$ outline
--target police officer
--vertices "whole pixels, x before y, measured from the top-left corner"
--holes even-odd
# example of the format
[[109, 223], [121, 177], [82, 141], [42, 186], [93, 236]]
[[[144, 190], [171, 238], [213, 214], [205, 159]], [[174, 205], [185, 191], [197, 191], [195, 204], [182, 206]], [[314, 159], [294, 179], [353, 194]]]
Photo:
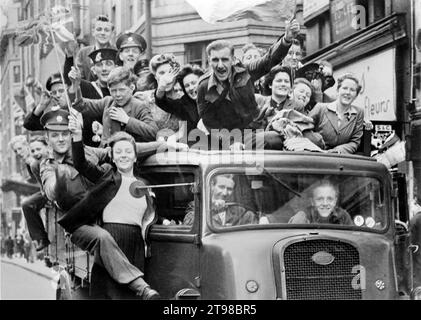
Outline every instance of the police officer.
[[133, 71], [135, 64], [140, 60], [142, 55], [147, 47], [147, 43], [145, 39], [140, 35], [136, 33], [126, 32], [121, 35], [117, 38], [116, 44], [118, 51], [118, 55], [117, 64], [127, 67]]

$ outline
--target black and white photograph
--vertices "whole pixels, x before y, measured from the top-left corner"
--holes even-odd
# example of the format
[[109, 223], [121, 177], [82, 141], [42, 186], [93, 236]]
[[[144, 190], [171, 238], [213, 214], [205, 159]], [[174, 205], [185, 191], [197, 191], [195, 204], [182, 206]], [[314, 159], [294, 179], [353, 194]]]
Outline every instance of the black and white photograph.
[[89, 301], [129, 300], [143, 307], [151, 306], [158, 319], [199, 319], [231, 317], [254, 319], [264, 312], [266, 302], [274, 311], [281, 300], [421, 300], [421, 0], [0, 0], [0, 234], [1, 240], [0, 301], [64, 300]]

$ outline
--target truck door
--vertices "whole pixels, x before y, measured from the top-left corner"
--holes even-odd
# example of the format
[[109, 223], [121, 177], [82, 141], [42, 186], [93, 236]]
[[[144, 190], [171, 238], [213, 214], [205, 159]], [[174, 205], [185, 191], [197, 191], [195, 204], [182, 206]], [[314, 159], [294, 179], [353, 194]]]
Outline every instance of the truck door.
[[409, 213], [407, 191], [406, 178], [404, 174], [400, 173], [392, 173], [394, 194], [393, 204], [395, 216], [395, 226], [396, 230], [395, 239], [395, 253], [399, 293], [402, 295], [409, 295], [412, 289], [412, 273], [410, 243], [410, 235], [408, 229], [409, 217]]
[[148, 237], [151, 247], [151, 257], [146, 259], [145, 270], [145, 278], [152, 288], [156, 289], [164, 299], [171, 299], [175, 297], [182, 299], [195, 299], [199, 297], [199, 279], [200, 219], [194, 219], [196, 212], [200, 212], [200, 205], [197, 190], [199, 175], [195, 173], [193, 169], [185, 169], [166, 167], [143, 172], [151, 185], [158, 186], [151, 189], [156, 194], [156, 208], [158, 216], [158, 222], [152, 226]]

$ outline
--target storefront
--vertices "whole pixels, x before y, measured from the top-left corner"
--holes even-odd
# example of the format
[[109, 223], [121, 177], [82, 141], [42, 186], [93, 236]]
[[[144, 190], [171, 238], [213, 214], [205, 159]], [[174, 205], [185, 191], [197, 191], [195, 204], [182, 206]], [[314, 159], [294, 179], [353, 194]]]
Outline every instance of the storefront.
[[[305, 62], [316, 62], [322, 60], [326, 60], [333, 64], [335, 80], [348, 71], [354, 74], [360, 79], [363, 89], [354, 104], [365, 109], [365, 120], [370, 120], [374, 126], [372, 141], [373, 147], [382, 144], [393, 132], [404, 141], [406, 135], [409, 115], [407, 110], [410, 94], [408, 89], [410, 81], [409, 71], [410, 65], [409, 57], [408, 38], [406, 31], [406, 18], [404, 14], [395, 13], [376, 22], [365, 28], [348, 35], [342, 24], [337, 28], [332, 23], [332, 34], [345, 34], [344, 38], [306, 57]], [[336, 96], [336, 86], [326, 92], [331, 96]]]
[[[355, 62], [345, 65], [335, 70], [334, 74], [336, 79], [347, 73], [351, 72], [358, 77], [362, 86], [362, 89], [354, 104], [364, 108], [365, 119], [371, 121], [375, 125], [374, 129], [372, 142], [373, 146], [381, 146], [389, 136], [395, 132], [397, 120], [397, 95], [396, 72], [395, 68], [396, 62], [396, 48], [392, 47]], [[332, 97], [336, 96], [336, 87], [333, 87], [325, 92]]]

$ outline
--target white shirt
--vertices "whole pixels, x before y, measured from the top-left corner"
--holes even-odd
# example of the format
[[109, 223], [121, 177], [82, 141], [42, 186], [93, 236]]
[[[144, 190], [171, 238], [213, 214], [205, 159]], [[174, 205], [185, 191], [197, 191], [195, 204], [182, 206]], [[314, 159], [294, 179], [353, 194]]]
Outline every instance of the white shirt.
[[121, 185], [117, 193], [114, 198], [110, 201], [104, 209], [103, 214], [103, 223], [117, 223], [142, 226], [142, 222], [144, 214], [147, 208], [147, 204], [146, 197], [144, 196], [140, 198], [135, 198], [130, 194], [129, 190], [130, 184], [138, 180], [134, 177], [126, 177], [122, 176], [122, 180]]

